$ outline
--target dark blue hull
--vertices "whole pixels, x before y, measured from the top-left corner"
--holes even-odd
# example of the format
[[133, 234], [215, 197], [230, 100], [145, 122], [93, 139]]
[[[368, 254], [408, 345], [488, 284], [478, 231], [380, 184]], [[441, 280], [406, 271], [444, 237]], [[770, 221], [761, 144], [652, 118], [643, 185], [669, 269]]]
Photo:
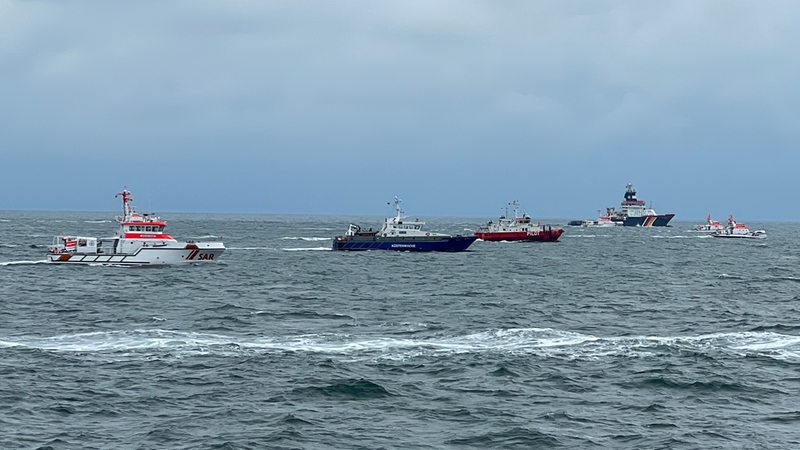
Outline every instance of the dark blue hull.
[[623, 222], [623, 226], [642, 226], [646, 227], [655, 226], [668, 226], [668, 224], [675, 214], [661, 214], [657, 215], [651, 216], [629, 217], [626, 217]]
[[435, 251], [442, 252], [456, 252], [465, 250], [478, 238], [474, 236], [434, 236], [422, 238], [390, 238], [378, 236], [338, 236], [333, 238], [333, 250], [355, 251], [376, 250], [408, 251], [427, 252]]

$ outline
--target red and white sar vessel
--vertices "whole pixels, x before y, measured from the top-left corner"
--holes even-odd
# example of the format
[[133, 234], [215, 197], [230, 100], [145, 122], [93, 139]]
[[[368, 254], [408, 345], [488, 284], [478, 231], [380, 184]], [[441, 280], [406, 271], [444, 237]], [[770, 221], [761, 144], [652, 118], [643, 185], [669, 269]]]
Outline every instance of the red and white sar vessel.
[[725, 225], [718, 221], [713, 219], [710, 213], [708, 213], [706, 224], [700, 224], [695, 226], [694, 230], [698, 232], [703, 232], [714, 233], [723, 231], [725, 229]]
[[539, 223], [533, 223], [530, 216], [525, 213], [520, 214], [519, 209], [519, 202], [515, 200], [507, 206], [512, 206], [513, 212], [513, 217], [509, 216], [508, 209], [506, 207], [506, 214], [500, 217], [497, 222], [489, 221], [486, 225], [481, 227], [475, 232], [475, 236], [485, 241], [523, 241], [552, 242], [557, 241], [564, 231], [562, 228], [554, 228], [550, 225], [542, 225]]
[[223, 242], [205, 242], [195, 241], [179, 242], [165, 232], [166, 222], [158, 217], [148, 213], [137, 213], [131, 203], [133, 199], [131, 192], [124, 188], [116, 197], [122, 197], [123, 215], [117, 217], [120, 227], [119, 232], [112, 237], [104, 238], [77, 236], [55, 236], [53, 245], [49, 247], [46, 259], [48, 263], [69, 264], [93, 264], [135, 266], [151, 266], [216, 261], [225, 250]]
[[723, 229], [716, 232], [712, 235], [713, 237], [726, 238], [736, 238], [743, 239], [741, 238], [760, 239], [766, 237], [766, 230], [752, 230], [746, 225], [742, 223], [736, 222], [732, 214], [729, 216], [727, 225]]

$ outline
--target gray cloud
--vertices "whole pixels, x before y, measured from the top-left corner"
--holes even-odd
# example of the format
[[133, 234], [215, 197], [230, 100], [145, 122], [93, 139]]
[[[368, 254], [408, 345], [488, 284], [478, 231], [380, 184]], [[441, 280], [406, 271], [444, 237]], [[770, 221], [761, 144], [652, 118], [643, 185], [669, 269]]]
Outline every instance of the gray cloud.
[[[665, 187], [661, 195], [688, 209], [678, 186], [668, 187], [675, 174], [657, 170], [649, 162], [688, 158], [716, 183], [725, 181], [714, 160], [731, 153], [759, 152], [765, 172], [770, 163], [797, 164], [792, 148], [797, 139], [799, 65], [792, 49], [800, 31], [796, 21], [800, 7], [796, 2], [540, 2], [364, 2], [197, 2], [7, 1], [0, 3], [0, 82], [3, 158], [45, 157], [64, 154], [100, 157], [113, 166], [133, 152], [152, 151], [167, 163], [244, 172], [242, 164], [284, 168], [271, 176], [320, 179], [316, 172], [349, 170], [343, 159], [360, 157], [364, 181], [381, 182], [370, 174], [395, 165], [427, 175], [442, 172], [457, 158], [460, 169], [447, 177], [472, 198], [479, 194], [466, 174], [493, 180], [490, 186], [510, 185], [502, 180], [530, 173], [541, 189], [568, 179], [578, 197], [593, 188], [598, 170], [609, 185], [598, 197], [618, 196], [619, 187], [631, 180], [624, 167], [650, 165], [648, 179]], [[600, 198], [577, 199], [573, 211], [554, 202], [542, 205], [559, 215], [597, 209]], [[507, 201], [512, 189], [484, 188], [483, 201]], [[730, 164], [729, 173], [752, 174], [753, 163]], [[425, 158], [425, 169], [397, 158]], [[346, 181], [324, 176], [326, 184], [346, 186]], [[279, 189], [258, 178], [250, 184]], [[520, 192], [530, 188], [530, 181], [512, 187]], [[280, 204], [262, 204], [261, 209], [282, 208]], [[496, 160], [509, 157], [514, 168]], [[464, 202], [453, 207], [477, 209]]]

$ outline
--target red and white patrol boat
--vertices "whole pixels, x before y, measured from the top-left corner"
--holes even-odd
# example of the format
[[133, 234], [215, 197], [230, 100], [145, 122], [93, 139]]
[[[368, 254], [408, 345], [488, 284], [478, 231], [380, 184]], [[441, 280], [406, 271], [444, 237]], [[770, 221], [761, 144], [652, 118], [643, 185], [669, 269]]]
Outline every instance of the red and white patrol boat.
[[571, 221], [567, 224], [572, 226], [593, 227], [610, 227], [621, 226], [623, 225], [622, 221], [616, 220], [615, 212], [615, 208], [611, 207], [607, 207], [605, 215], [600, 214], [600, 210], [598, 210], [598, 219], [592, 219]]
[[[519, 209], [519, 202], [515, 200], [507, 205], [505, 215], [500, 217], [497, 222], [489, 221], [486, 225], [481, 227], [475, 232], [475, 236], [485, 241], [526, 241], [549, 242], [557, 241], [564, 231], [562, 228], [554, 228], [549, 225], [542, 225], [539, 223], [532, 223], [531, 217], [525, 213], [520, 214]], [[513, 210], [513, 217], [509, 217], [508, 206], [511, 206]]]
[[214, 261], [225, 251], [223, 242], [179, 242], [165, 232], [166, 222], [158, 217], [147, 213], [137, 213], [131, 203], [133, 199], [131, 192], [126, 189], [115, 196], [122, 197], [123, 215], [116, 218], [120, 225], [120, 231], [112, 237], [103, 238], [76, 236], [55, 236], [53, 244], [48, 250], [46, 262], [64, 264], [99, 264], [133, 266], [152, 266], [199, 262]]
[[724, 230], [725, 226], [720, 222], [716, 220], [712, 219], [710, 212], [707, 217], [707, 220], [705, 224], [696, 225], [694, 231], [699, 232], [706, 232], [715, 233]]
[[726, 238], [765, 238], [766, 234], [765, 230], [759, 230], [751, 231], [748, 226], [742, 223], [737, 223], [734, 219], [732, 213], [728, 219], [728, 224], [721, 230], [711, 235], [715, 237]]

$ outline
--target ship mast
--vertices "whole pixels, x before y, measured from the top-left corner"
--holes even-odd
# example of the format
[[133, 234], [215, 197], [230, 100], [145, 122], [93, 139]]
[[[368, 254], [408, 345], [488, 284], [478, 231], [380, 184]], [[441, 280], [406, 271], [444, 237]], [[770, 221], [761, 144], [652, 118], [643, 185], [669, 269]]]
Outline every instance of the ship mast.
[[514, 213], [514, 218], [516, 218], [520, 217], [519, 212], [519, 210], [520, 204], [518, 200], [515, 200], [508, 204], [513, 207], [512, 208]]
[[400, 206], [401, 200], [396, 196], [394, 196], [394, 208], [396, 213], [396, 217], [398, 218], [402, 218], [403, 211], [402, 211]]
[[130, 204], [133, 199], [131, 192], [124, 188], [122, 192], [116, 194], [114, 198], [122, 196], [123, 206], [123, 215], [121, 220], [126, 220], [131, 214], [134, 208]]

